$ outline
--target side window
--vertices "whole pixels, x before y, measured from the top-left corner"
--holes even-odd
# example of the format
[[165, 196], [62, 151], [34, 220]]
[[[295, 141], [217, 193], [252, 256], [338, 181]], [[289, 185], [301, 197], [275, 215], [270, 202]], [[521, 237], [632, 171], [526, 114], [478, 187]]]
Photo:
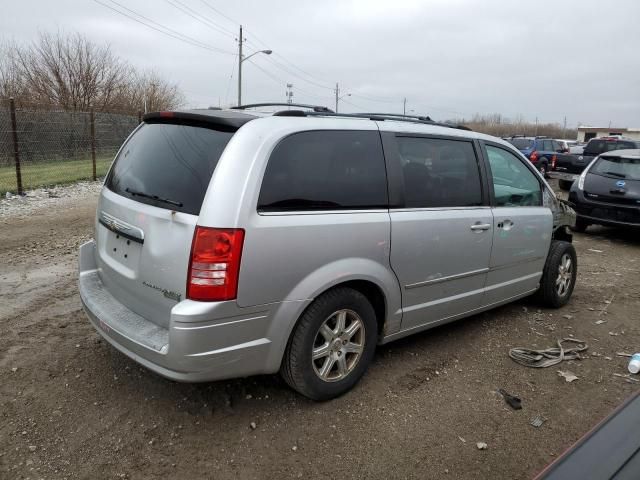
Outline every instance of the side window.
[[529, 170], [517, 156], [503, 149], [487, 145], [486, 150], [491, 170], [496, 206], [501, 207], [526, 206], [538, 206], [542, 204], [542, 194], [540, 184], [534, 173]]
[[472, 143], [467, 141], [450, 140], [419, 137], [397, 137], [398, 148], [403, 170], [405, 189], [405, 206], [409, 208], [466, 207], [483, 205], [481, 183], [478, 164]]
[[553, 144], [554, 143], [550, 140], [544, 140], [544, 146], [543, 150], [549, 152], [554, 151]]
[[259, 196], [258, 211], [292, 211], [387, 208], [387, 195], [386, 172], [380, 137], [377, 131], [309, 131], [295, 134], [285, 138], [275, 148], [268, 162]]

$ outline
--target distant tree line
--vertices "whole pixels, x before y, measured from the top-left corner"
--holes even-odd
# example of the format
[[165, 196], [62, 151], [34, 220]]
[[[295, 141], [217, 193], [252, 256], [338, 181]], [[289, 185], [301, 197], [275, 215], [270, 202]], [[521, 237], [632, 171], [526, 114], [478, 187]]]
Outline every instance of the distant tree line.
[[14, 41], [0, 42], [0, 99], [14, 98], [18, 106], [35, 105], [51, 105], [69, 111], [87, 111], [92, 107], [97, 111], [127, 112], [133, 114], [144, 109], [145, 101], [148, 111], [173, 109], [184, 104], [184, 96], [176, 84], [167, 81], [153, 71], [140, 71], [112, 53], [109, 45], [98, 45], [79, 33], [67, 34], [59, 33], [41, 33], [33, 43], [21, 44]]
[[577, 130], [570, 128], [563, 128], [563, 126], [555, 123], [534, 123], [526, 121], [521, 117], [514, 119], [504, 118], [501, 114], [495, 113], [493, 114], [484, 115], [476, 114], [470, 119], [461, 119], [455, 120], [455, 123], [463, 124], [475, 131], [499, 137], [516, 135], [535, 136], [547, 136], [552, 138], [565, 139], [577, 139]]

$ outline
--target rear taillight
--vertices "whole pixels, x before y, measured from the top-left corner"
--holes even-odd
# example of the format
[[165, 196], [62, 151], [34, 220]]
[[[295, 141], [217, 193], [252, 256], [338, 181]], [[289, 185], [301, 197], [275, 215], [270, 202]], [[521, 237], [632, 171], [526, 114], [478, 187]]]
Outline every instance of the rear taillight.
[[533, 153], [532, 151], [529, 158], [531, 162], [536, 162], [538, 159], [538, 152], [534, 150]]
[[552, 169], [555, 169], [556, 167], [557, 160], [557, 156], [553, 154], [551, 163]]
[[213, 301], [221, 301], [235, 299], [237, 295], [238, 277], [245, 230], [239, 229], [222, 229], [197, 226], [195, 230], [188, 273], [187, 288], [187, 298], [192, 300]]

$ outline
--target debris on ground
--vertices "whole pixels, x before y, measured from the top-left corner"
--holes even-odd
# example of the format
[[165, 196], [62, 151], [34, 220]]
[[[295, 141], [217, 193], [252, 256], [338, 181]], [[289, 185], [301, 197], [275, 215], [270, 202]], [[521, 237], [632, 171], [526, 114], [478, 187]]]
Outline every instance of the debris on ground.
[[255, 422], [251, 422], [250, 424], [250, 428], [253, 430], [255, 430], [257, 428], [257, 424]]
[[630, 361], [628, 365], [628, 371], [633, 374], [636, 374], [640, 372], [640, 353], [637, 353], [632, 356]]
[[482, 450], [486, 450], [488, 446], [485, 442], [478, 442], [476, 443], [477, 449]]
[[601, 324], [606, 323], [606, 320], [599, 320], [595, 322], [596, 325], [600, 325]]
[[628, 383], [640, 383], [640, 380], [639, 380], [636, 378], [631, 377], [629, 374], [624, 374], [614, 373], [613, 375], [617, 377], [624, 378], [625, 378]]
[[566, 371], [558, 370], [558, 375], [565, 378], [565, 381], [569, 383], [574, 381], [578, 379], [578, 377], [573, 373], [569, 371]]
[[596, 249], [590, 248], [589, 247], [588, 251], [596, 253], [603, 253], [603, 250]]
[[632, 354], [624, 352], [616, 352], [617, 357], [618, 356], [625, 357], [632, 357]]
[[[581, 359], [580, 353], [588, 349], [587, 343], [581, 340], [573, 338], [565, 338], [557, 340], [558, 347], [553, 347], [541, 350], [537, 350], [520, 347], [513, 348], [509, 350], [509, 355], [511, 359], [520, 364], [528, 367], [537, 368], [543, 368], [558, 364], [565, 360], [570, 360]], [[576, 347], [565, 349], [562, 344], [565, 342], [572, 342], [578, 345]]]
[[503, 389], [498, 389], [497, 392], [502, 395], [502, 396], [507, 404], [515, 410], [519, 410], [522, 409], [521, 400], [519, 397], [511, 395]]
[[537, 416], [531, 419], [530, 424], [536, 428], [538, 428], [544, 424], [546, 420], [545, 418], [539, 415], [537, 415]]
[[573, 319], [573, 315], [568, 314], [564, 314], [566, 315], [562, 315], [564, 316], [562, 317], [566, 319], [569, 320]]
[[463, 443], [466, 443], [466, 441], [463, 437], [459, 436], [458, 435], [459, 440]]

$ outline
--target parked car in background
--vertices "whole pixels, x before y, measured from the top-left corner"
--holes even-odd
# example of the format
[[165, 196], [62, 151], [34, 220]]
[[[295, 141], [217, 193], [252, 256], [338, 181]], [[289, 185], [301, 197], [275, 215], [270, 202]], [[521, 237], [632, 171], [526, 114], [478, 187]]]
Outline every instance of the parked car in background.
[[582, 173], [570, 189], [569, 202], [577, 214], [575, 230], [582, 232], [591, 224], [628, 227], [640, 227], [640, 149], [631, 149], [606, 152], [597, 157]]
[[561, 148], [561, 153], [571, 153], [570, 151], [571, 147], [574, 147], [578, 145], [578, 141], [576, 140], [556, 139], [556, 142], [558, 142]]
[[578, 177], [594, 158], [602, 153], [615, 150], [640, 148], [640, 142], [634, 140], [629, 138], [618, 136], [604, 137], [591, 139], [586, 145], [581, 155], [568, 155], [558, 156], [556, 161], [552, 166], [552, 171], [548, 174], [552, 178], [556, 178], [559, 182], [559, 186], [562, 190], [569, 191], [576, 178]]
[[98, 200], [94, 239], [80, 247], [79, 293], [90, 322], [110, 344], [142, 365], [172, 380], [195, 382], [280, 372], [287, 383], [301, 394], [320, 401], [337, 396], [354, 387], [370, 365], [377, 344], [382, 344], [537, 293], [542, 304], [558, 309], [569, 301], [576, 281], [577, 261], [569, 227], [574, 226], [575, 212], [557, 198], [539, 173], [507, 142], [460, 127], [388, 114], [336, 114], [324, 108], [286, 104], [271, 115], [254, 111], [247, 106], [233, 109], [150, 113], [119, 149]]
[[569, 153], [573, 155], [580, 155], [583, 153], [586, 143], [585, 143], [580, 142], [575, 145], [569, 147]]
[[558, 157], [570, 155], [564, 151], [567, 150], [557, 141], [548, 137], [538, 136], [534, 137], [516, 136], [505, 139], [513, 145], [539, 170], [542, 175], [546, 177], [548, 173], [552, 168]]

